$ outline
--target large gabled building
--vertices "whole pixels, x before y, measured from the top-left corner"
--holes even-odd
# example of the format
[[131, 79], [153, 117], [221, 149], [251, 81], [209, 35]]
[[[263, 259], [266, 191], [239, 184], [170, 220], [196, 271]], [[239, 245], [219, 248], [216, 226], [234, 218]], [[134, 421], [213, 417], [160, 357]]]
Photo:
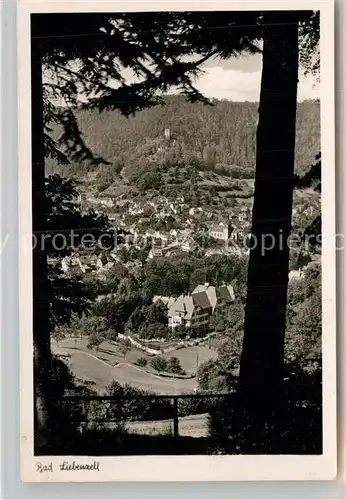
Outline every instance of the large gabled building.
[[235, 298], [232, 285], [223, 285], [218, 287], [210, 286], [208, 283], [203, 285], [198, 285], [192, 293], [187, 295], [181, 295], [176, 298], [172, 297], [156, 296], [153, 298], [153, 302], [161, 301], [167, 308], [168, 326], [173, 329], [180, 325], [195, 330], [203, 331], [208, 329], [211, 317], [225, 317], [229, 311], [229, 309]]
[[218, 287], [210, 286], [207, 282], [203, 285], [198, 285], [192, 293], [192, 295], [198, 293], [205, 292], [207, 295], [209, 300], [212, 307], [212, 316], [224, 317], [226, 316], [230, 306], [231, 306], [235, 299], [234, 288], [230, 285], [222, 285]]

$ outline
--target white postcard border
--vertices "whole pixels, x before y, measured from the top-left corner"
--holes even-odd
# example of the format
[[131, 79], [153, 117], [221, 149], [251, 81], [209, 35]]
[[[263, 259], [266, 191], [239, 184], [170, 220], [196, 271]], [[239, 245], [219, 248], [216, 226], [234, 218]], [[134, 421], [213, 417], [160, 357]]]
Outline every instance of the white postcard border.
[[[336, 476], [336, 359], [335, 218], [335, 171], [334, 68], [334, 4], [332, 0], [303, 0], [298, 2], [257, 0], [236, 2], [177, 1], [87, 1], [77, 0], [66, 2], [42, 0], [23, 0], [18, 3], [18, 28], [19, 142], [19, 250], [20, 306], [20, 402], [21, 479], [28, 482], [146, 481], [181, 481], [330, 480]], [[322, 337], [323, 359], [323, 454], [319, 456], [287, 455], [257, 456], [129, 456], [107, 457], [66, 457], [58, 456], [34, 457], [33, 452], [33, 366], [32, 311], [31, 196], [31, 120], [30, 87], [30, 35], [29, 16], [34, 12], [140, 11], [181, 10], [224, 10], [272, 10], [315, 9], [321, 11], [321, 142], [322, 164], [322, 311], [323, 333]], [[99, 471], [60, 471], [60, 465], [63, 461], [85, 463], [99, 462]], [[39, 462], [47, 465], [52, 464], [52, 472], [39, 472], [37, 466]]]

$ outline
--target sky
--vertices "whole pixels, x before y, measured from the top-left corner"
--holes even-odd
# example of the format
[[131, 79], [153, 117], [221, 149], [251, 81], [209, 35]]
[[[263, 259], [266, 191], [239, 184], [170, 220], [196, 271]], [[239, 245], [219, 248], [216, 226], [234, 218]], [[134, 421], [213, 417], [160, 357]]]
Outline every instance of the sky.
[[[254, 55], [243, 55], [237, 58], [236, 57], [221, 61], [218, 57], [208, 61], [202, 66], [203, 72], [197, 79], [195, 83], [196, 88], [205, 96], [211, 98], [226, 99], [234, 101], [246, 101], [259, 102], [262, 65], [262, 54], [259, 53]], [[320, 99], [320, 89], [319, 84], [314, 76], [310, 75], [307, 77], [304, 76], [301, 67], [299, 71], [298, 96], [298, 101], [302, 101], [308, 99]], [[135, 80], [130, 71], [124, 70], [124, 75], [129, 83]], [[173, 89], [170, 93], [176, 93]]]
[[[205, 64], [204, 69], [204, 74], [199, 77], [195, 85], [205, 96], [236, 101], [259, 101], [262, 64], [262, 54], [255, 54], [257, 55], [243, 56], [222, 61], [214, 60]], [[298, 96], [298, 101], [309, 99], [319, 99], [319, 85], [315, 78], [311, 75], [304, 77], [301, 67], [299, 71]]]
[[[257, 55], [242, 56], [238, 58], [232, 58], [224, 61], [216, 60], [207, 62], [204, 67], [204, 74], [199, 77], [196, 86], [202, 93], [208, 97], [223, 98], [235, 101], [259, 101], [262, 64], [262, 54], [255, 54]], [[298, 96], [298, 101], [309, 99], [319, 99], [319, 85], [315, 78], [311, 75], [304, 77], [301, 67], [299, 71]]]

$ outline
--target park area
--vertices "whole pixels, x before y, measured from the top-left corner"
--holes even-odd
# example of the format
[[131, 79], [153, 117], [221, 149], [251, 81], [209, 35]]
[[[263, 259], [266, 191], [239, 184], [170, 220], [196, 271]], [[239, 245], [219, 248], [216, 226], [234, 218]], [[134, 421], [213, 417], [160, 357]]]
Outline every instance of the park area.
[[[58, 342], [52, 341], [52, 352], [66, 362], [76, 378], [83, 382], [88, 382], [97, 393], [102, 394], [111, 382], [116, 381], [122, 385], [127, 384], [138, 389], [150, 391], [159, 394], [180, 394], [192, 392], [198, 388], [198, 383], [196, 374], [199, 365], [204, 362], [217, 357], [217, 351], [212, 347], [201, 345], [180, 348], [159, 356], [168, 360], [173, 357], [177, 357], [186, 375], [184, 377], [180, 376], [163, 374], [154, 370], [150, 365], [150, 360], [156, 356], [150, 355], [138, 348], [130, 347], [125, 353], [122, 342], [111, 342], [105, 341], [97, 348], [87, 348], [88, 338], [67, 338]], [[145, 358], [149, 361], [145, 367], [136, 365], [139, 358]]]

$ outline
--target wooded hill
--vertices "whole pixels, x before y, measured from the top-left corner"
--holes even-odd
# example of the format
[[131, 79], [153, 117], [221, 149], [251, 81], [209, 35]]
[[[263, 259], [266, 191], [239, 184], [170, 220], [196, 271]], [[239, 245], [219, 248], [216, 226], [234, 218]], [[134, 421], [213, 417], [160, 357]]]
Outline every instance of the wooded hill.
[[[198, 162], [200, 170], [212, 170], [221, 173], [231, 169], [231, 177], [239, 177], [249, 178], [254, 176], [256, 132], [258, 114], [258, 103], [246, 102], [235, 102], [214, 99], [211, 106], [198, 103], [189, 104], [183, 96], [166, 96], [164, 106], [157, 106], [140, 112], [133, 117], [127, 118], [115, 111], [99, 113], [95, 111], [77, 110], [78, 123], [85, 136], [85, 141], [95, 154], [100, 156], [110, 163], [106, 171], [117, 174], [121, 171], [123, 177], [133, 182], [154, 164]], [[320, 150], [320, 102], [315, 100], [299, 103], [297, 112], [296, 173], [301, 174], [313, 163], [315, 156]], [[47, 174], [57, 170], [61, 175], [83, 178], [87, 171], [98, 170], [103, 167], [81, 164], [74, 164], [66, 166], [58, 166], [54, 160], [48, 159], [47, 164]], [[164, 136], [165, 129], [170, 129], [170, 139]], [[52, 135], [57, 136], [58, 131], [54, 130]]]

